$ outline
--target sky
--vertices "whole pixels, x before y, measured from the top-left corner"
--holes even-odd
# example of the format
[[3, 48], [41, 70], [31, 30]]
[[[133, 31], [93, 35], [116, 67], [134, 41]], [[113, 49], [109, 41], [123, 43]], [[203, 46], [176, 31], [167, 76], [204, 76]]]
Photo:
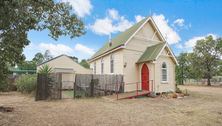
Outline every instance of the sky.
[[48, 48], [54, 57], [63, 54], [70, 56], [74, 56], [79, 58], [79, 62], [82, 59], [88, 59], [106, 43], [109, 38], [109, 33], [111, 33], [111, 37], [113, 38], [118, 35], [144, 18], [150, 15], [149, 11], [151, 10], [151, 15], [164, 37], [167, 37], [167, 41], [176, 56], [177, 56], [183, 51], [192, 52], [193, 48], [195, 45], [196, 40], [202, 39], [208, 35], [212, 35], [214, 39], [222, 37], [222, 7], [221, 9], [222, 1], [220, 0], [198, 0], [200, 1], [192, 0], [183, 1], [175, 0], [177, 1], [169, 0], [106, 0], [55, 0], [55, 2], [69, 2], [73, 7], [72, 12], [78, 15], [83, 21], [86, 27], [87, 34], [70, 40], [70, 36], [62, 36], [56, 41], [48, 36], [49, 32], [48, 30], [38, 31], [29, 31], [28, 38], [31, 42], [30, 46], [26, 46], [23, 53], [25, 54], [27, 60], [32, 60], [35, 54], [39, 52], [44, 53]]

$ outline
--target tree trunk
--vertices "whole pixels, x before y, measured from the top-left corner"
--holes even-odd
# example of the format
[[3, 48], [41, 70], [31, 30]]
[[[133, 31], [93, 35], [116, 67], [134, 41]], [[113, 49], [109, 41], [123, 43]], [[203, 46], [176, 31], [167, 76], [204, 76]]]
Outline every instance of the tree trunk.
[[184, 85], [183, 80], [184, 79], [183, 74], [183, 63], [182, 66], [182, 85]]
[[210, 79], [209, 75], [208, 78], [208, 84], [206, 85], [211, 86]]

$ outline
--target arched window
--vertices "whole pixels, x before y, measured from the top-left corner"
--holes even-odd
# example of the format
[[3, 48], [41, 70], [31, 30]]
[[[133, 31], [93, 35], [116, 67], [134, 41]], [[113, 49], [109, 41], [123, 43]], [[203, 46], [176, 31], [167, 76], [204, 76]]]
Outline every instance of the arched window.
[[101, 58], [101, 74], [103, 74], [103, 69], [104, 65], [103, 58]]
[[114, 73], [114, 59], [113, 54], [111, 54], [110, 59], [110, 73]]
[[96, 61], [94, 61], [94, 68], [93, 71], [94, 69], [94, 74], [96, 74]]
[[167, 82], [168, 81], [167, 77], [168, 79], [167, 75], [168, 77], [167, 72], [168, 74], [167, 69], [167, 63], [166, 65], [165, 60], [162, 64], [161, 70], [162, 76], [162, 82]]

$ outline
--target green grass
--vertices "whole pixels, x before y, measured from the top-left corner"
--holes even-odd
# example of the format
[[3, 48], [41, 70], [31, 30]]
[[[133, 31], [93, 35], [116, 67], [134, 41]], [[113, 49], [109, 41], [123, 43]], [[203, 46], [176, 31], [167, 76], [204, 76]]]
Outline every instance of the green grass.
[[[76, 91], [76, 95], [75, 93], [76, 96], [79, 95], [82, 97], [85, 97], [85, 92], [81, 91]], [[65, 91], [66, 94], [72, 97], [74, 97], [74, 91]]]
[[66, 94], [72, 97], [74, 97], [74, 91], [65, 91]]

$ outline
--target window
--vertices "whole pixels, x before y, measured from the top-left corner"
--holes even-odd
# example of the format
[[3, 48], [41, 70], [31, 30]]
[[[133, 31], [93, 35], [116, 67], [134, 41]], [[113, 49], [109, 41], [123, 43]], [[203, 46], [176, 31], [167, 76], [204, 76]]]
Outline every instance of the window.
[[96, 61], [94, 61], [94, 68], [93, 71], [94, 69], [94, 74], [96, 74]]
[[101, 58], [101, 74], [103, 74], [103, 66], [104, 68], [103, 58]]
[[162, 82], [167, 82], [168, 81], [167, 78], [167, 66], [165, 62], [163, 62], [162, 65], [161, 69], [162, 77]]
[[113, 54], [111, 54], [110, 59], [110, 73], [114, 73], [114, 59]]

